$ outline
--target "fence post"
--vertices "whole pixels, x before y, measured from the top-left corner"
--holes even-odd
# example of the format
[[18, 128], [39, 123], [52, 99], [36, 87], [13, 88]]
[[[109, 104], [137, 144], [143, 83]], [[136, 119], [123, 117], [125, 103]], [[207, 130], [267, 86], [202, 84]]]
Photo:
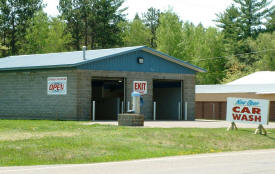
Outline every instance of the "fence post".
[[122, 100], [121, 105], [121, 112], [123, 115], [124, 111], [124, 102]]
[[152, 119], [156, 120], [156, 102], [153, 102], [153, 116], [154, 118]]
[[187, 113], [188, 115], [188, 102], [185, 102], [185, 120], [188, 120]]
[[95, 101], [92, 102], [93, 107], [92, 118], [93, 121], [95, 121]]
[[181, 120], [181, 102], [178, 102], [178, 120]]

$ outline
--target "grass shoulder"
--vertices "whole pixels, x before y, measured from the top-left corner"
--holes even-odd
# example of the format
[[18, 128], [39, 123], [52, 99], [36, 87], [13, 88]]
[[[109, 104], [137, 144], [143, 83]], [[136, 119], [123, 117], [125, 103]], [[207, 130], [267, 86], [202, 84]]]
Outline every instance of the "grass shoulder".
[[275, 148], [275, 129], [268, 129], [268, 136], [254, 135], [252, 129], [240, 129], [236, 131], [227, 132], [224, 128], [213, 129], [199, 128], [138, 128], [103, 125], [85, 125], [75, 121], [50, 121], [28, 120], [0, 120], [0, 166], [28, 165], [86, 163], [116, 161], [156, 157], [203, 153], [246, 150], [251, 149], [258, 149]]

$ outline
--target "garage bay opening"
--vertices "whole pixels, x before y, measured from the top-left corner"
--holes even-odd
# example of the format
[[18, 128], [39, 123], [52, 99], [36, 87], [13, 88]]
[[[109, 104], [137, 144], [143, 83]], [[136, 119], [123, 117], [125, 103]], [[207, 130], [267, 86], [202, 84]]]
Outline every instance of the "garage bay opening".
[[125, 103], [124, 102], [125, 95], [124, 94], [124, 80], [123, 78], [119, 78], [117, 79], [93, 79], [92, 82], [92, 102], [93, 100], [92, 107], [92, 119], [99, 120], [117, 120], [117, 114], [123, 112]]
[[154, 116], [156, 120], [182, 120], [182, 82], [179, 80], [154, 80], [153, 83], [153, 91], [154, 111], [155, 112]]

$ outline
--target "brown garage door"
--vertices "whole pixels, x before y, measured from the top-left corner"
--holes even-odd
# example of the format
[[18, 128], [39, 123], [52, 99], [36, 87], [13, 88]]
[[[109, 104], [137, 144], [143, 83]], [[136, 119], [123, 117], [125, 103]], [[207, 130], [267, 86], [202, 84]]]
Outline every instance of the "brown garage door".
[[[196, 102], [196, 118], [199, 119], [209, 119], [222, 120], [226, 120], [226, 102]], [[275, 101], [271, 101], [270, 104], [270, 110], [269, 121], [275, 121]]]
[[220, 120], [226, 120], [226, 102], [220, 102]]
[[203, 119], [203, 112], [204, 114], [203, 107], [203, 102], [196, 102], [196, 106], [194, 107], [196, 107], [195, 112], [196, 110], [195, 117], [198, 119]]
[[270, 104], [270, 111], [269, 120], [271, 121], [275, 121], [275, 101], [271, 101]]
[[216, 111], [215, 103], [213, 102], [205, 102], [204, 105], [204, 118], [207, 119], [215, 119], [216, 114], [215, 110]]
[[225, 120], [226, 116], [226, 102], [196, 102], [196, 118], [201, 119], [199, 118], [206, 119], [224, 120]]

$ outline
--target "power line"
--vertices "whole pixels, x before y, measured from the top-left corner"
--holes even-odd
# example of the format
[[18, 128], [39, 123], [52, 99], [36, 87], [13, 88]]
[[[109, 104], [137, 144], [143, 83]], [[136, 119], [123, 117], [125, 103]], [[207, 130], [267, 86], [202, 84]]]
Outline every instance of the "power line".
[[195, 62], [200, 61], [210, 60], [224, 58], [229, 58], [233, 56], [239, 56], [246, 55], [255, 54], [263, 52], [275, 51], [275, 49], [267, 49], [269, 50], [264, 50], [252, 52], [239, 54], [224, 56], [217, 57], [207, 58], [199, 59], [195, 60], [191, 60], [191, 62]]

